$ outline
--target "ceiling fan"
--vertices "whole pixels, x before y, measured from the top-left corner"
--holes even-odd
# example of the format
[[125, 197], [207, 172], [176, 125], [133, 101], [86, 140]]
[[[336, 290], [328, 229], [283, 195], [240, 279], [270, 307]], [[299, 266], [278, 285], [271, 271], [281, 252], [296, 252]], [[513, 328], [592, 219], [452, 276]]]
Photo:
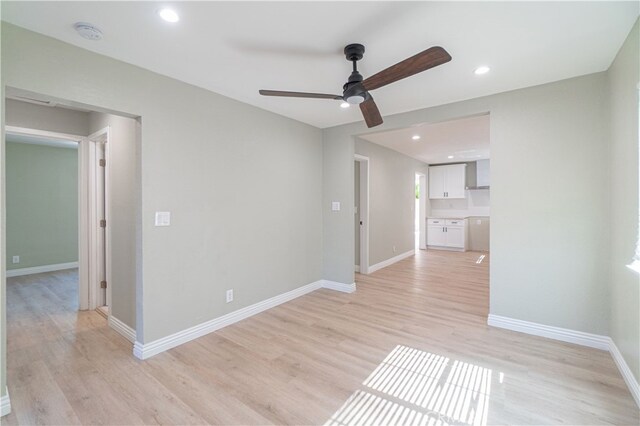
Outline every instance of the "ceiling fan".
[[265, 90], [259, 90], [260, 95], [273, 96], [341, 100], [345, 101], [350, 104], [359, 104], [366, 123], [369, 128], [377, 126], [384, 122], [373, 98], [369, 92], [376, 89], [443, 64], [453, 59], [444, 48], [437, 46], [428, 49], [381, 71], [374, 75], [364, 79], [357, 69], [357, 62], [363, 57], [365, 49], [362, 44], [349, 44], [343, 49], [347, 60], [352, 62], [353, 70], [347, 82], [343, 86], [343, 95], [300, 92]]

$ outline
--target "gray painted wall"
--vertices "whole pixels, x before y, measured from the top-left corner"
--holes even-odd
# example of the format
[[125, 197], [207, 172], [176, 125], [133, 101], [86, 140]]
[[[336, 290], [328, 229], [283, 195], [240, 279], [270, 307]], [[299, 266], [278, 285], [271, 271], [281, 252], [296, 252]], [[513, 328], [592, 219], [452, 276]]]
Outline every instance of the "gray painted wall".
[[634, 252], [638, 231], [639, 190], [638, 185], [639, 168], [638, 97], [640, 78], [640, 60], [639, 25], [637, 21], [634, 27], [617, 56], [608, 73], [610, 115], [611, 117], [611, 136], [610, 159], [611, 163], [610, 210], [611, 237], [610, 254], [611, 303], [610, 307], [611, 323], [610, 334], [636, 378], [640, 381], [640, 276], [625, 266], [629, 263]]
[[[87, 105], [103, 111], [116, 111], [142, 117], [141, 138], [141, 247], [137, 262], [141, 262], [136, 329], [139, 342], [146, 343], [318, 280], [322, 278], [322, 133], [318, 129], [169, 78], [3, 23], [2, 28], [2, 78], [5, 85]], [[159, 228], [154, 226], [155, 211], [171, 211], [172, 226]], [[231, 288], [235, 291], [235, 301], [227, 304], [224, 299], [226, 290]], [[351, 183], [352, 166], [347, 166]], [[352, 164], [352, 153], [347, 161]]]
[[89, 115], [91, 134], [109, 126], [110, 130], [108, 166], [109, 176], [109, 221], [106, 228], [110, 235], [111, 275], [110, 279], [111, 293], [111, 315], [133, 328], [136, 329], [136, 283], [137, 265], [136, 258], [137, 248], [136, 227], [139, 217], [139, 175], [139, 123], [135, 119], [109, 114], [93, 112]]
[[369, 157], [369, 182], [369, 264], [373, 265], [415, 249], [415, 172], [426, 173], [428, 166], [424, 163], [389, 149], [356, 137], [355, 142], [355, 153]]
[[[386, 117], [384, 124], [372, 131], [389, 130], [427, 122], [436, 122], [481, 113], [491, 112], [492, 187], [491, 268], [491, 313], [524, 320], [599, 334], [608, 334], [608, 315], [607, 260], [602, 256], [603, 248], [608, 246], [608, 213], [609, 171], [602, 159], [609, 157], [604, 106], [606, 75], [600, 73], [554, 83]], [[353, 136], [369, 132], [362, 122], [324, 129], [325, 149], [325, 171], [331, 171], [331, 178], [325, 178], [325, 200], [352, 201], [352, 164]], [[325, 258], [325, 270], [338, 280], [348, 283], [353, 281], [352, 217], [335, 215], [324, 223], [325, 249], [331, 246], [332, 254]]]
[[[353, 211], [350, 207], [354, 198], [354, 187], [353, 183], [354, 167], [354, 146], [353, 137], [347, 134], [334, 138], [328, 136], [325, 129], [323, 133], [323, 170], [322, 193], [323, 234], [322, 275], [324, 279], [349, 284], [354, 283], [354, 234]], [[331, 201], [340, 201], [343, 208], [339, 211], [331, 211]]]
[[[7, 270], [74, 262], [78, 260], [78, 148], [64, 148], [22, 143], [7, 142], [5, 147], [6, 159], [6, 200], [7, 204], [6, 219], [7, 223], [6, 254]], [[11, 258], [15, 255], [20, 256], [20, 262], [14, 265]]]
[[89, 112], [78, 111], [55, 107], [43, 106], [10, 99], [6, 99], [6, 125], [20, 127], [57, 132], [81, 136], [85, 136], [89, 134]]

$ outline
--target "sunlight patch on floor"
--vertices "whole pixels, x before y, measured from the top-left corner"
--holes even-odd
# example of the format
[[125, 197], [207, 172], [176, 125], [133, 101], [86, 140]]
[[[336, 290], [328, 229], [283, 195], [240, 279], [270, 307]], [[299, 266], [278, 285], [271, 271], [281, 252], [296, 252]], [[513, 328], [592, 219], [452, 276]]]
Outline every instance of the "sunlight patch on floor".
[[487, 421], [492, 375], [492, 370], [409, 347], [398, 345], [363, 383], [363, 389], [357, 390], [326, 424], [333, 425], [374, 424], [415, 424], [440, 425], [448, 424], [485, 426]]

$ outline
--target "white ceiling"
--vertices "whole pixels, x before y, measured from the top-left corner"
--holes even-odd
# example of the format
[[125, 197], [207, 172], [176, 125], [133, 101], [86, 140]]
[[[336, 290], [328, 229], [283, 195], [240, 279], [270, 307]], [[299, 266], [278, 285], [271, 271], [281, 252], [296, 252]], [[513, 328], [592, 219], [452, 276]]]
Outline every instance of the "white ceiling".
[[[260, 97], [257, 90], [268, 89], [340, 93], [351, 67], [342, 54], [345, 44], [357, 42], [366, 45], [366, 53], [358, 68], [366, 77], [433, 45], [444, 46], [454, 58], [450, 63], [375, 91], [374, 95], [383, 116], [607, 70], [638, 15], [639, 2], [262, 2], [20, 2], [2, 1], [2, 19], [73, 44], [213, 91], [322, 128], [362, 120], [358, 108], [340, 109], [338, 101]], [[104, 31], [104, 40], [97, 42], [81, 39], [71, 26], [78, 21], [87, 21]], [[171, 5], [180, 15], [180, 22], [172, 24], [161, 21], [156, 13], [159, 7]], [[489, 65], [493, 70], [480, 78], [472, 72], [478, 65]]]
[[[427, 123], [418, 125], [408, 128], [364, 135], [360, 137], [371, 142], [384, 146], [429, 164], [449, 163], [467, 161], [475, 161], [479, 159], [488, 159], [490, 155], [490, 134], [489, 115], [481, 115], [432, 124]], [[412, 140], [413, 135], [421, 136], [419, 140]]]

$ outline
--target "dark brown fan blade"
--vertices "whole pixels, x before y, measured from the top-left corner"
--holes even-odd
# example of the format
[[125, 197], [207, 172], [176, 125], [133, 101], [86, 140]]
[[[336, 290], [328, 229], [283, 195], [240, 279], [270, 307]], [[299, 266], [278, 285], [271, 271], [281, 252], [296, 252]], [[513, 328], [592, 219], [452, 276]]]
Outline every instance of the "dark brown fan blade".
[[264, 96], [294, 97], [303, 98], [329, 99], [338, 100], [343, 100], [342, 96], [338, 95], [326, 94], [315, 93], [297, 92], [286, 91], [264, 90], [259, 90], [259, 93]]
[[435, 46], [415, 55], [396, 64], [364, 80], [362, 83], [365, 89], [369, 91], [382, 87], [389, 84], [448, 62], [452, 59], [446, 50], [439, 46]]
[[366, 123], [369, 128], [377, 126], [383, 123], [383, 120], [376, 104], [373, 97], [369, 96], [367, 100], [361, 103], [360, 104], [360, 108], [363, 115]]

